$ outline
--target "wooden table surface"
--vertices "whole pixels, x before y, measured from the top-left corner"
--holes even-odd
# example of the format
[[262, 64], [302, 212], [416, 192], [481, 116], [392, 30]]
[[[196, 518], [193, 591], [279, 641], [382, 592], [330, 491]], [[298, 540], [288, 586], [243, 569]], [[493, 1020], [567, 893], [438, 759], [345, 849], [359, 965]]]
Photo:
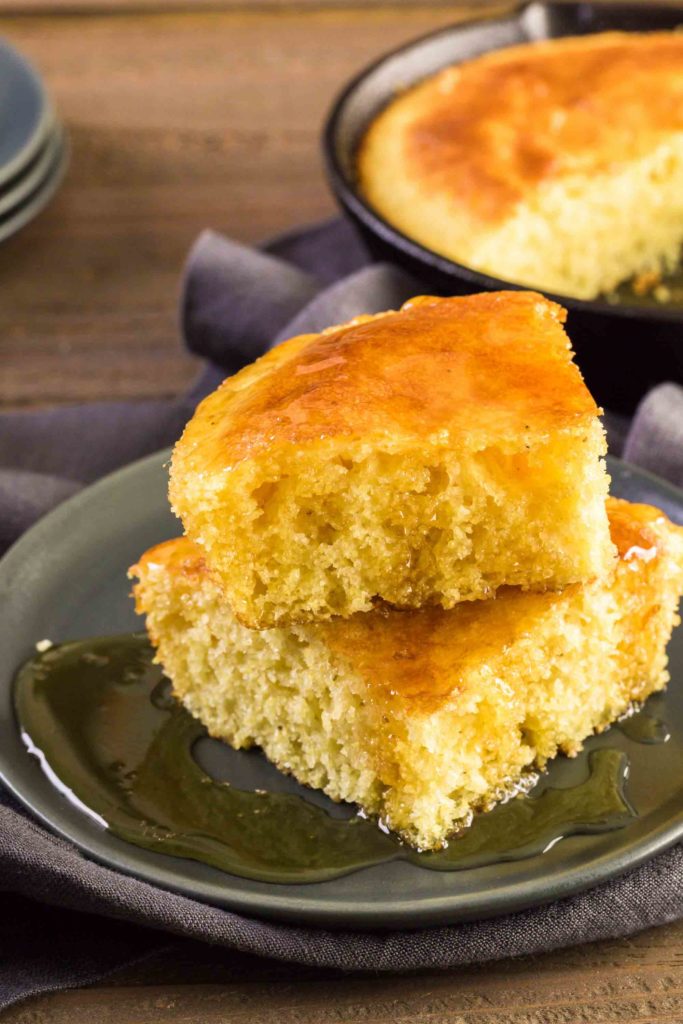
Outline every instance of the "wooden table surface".
[[[335, 207], [324, 182], [318, 144], [320, 124], [332, 97], [349, 75], [386, 49], [490, 4], [361, 3], [299, 2], [183, 4], [180, 0], [123, 3], [89, 0], [0, 0], [0, 32], [21, 47], [42, 71], [70, 132], [73, 160], [64, 187], [49, 208], [21, 234], [0, 247], [0, 398], [5, 409], [96, 399], [165, 396], [180, 391], [195, 371], [181, 349], [175, 319], [179, 271], [192, 240], [206, 225], [249, 242], [291, 226], [333, 214]], [[217, 963], [132, 971], [108, 985], [35, 999], [5, 1014], [6, 1022], [157, 1022], [271, 1021], [310, 1024], [361, 1020], [366, 1024], [402, 1021], [463, 1023], [683, 1022], [683, 924], [673, 924], [628, 939], [454, 972], [404, 977], [332, 978], [275, 968], [256, 983]]]
[[368, 3], [356, 6], [257, 4], [217, 11], [129, 11], [128, 3], [110, 11], [103, 1], [74, 6], [83, 13], [11, 15], [23, 2], [0, 0], [0, 31], [23, 50], [41, 70], [70, 132], [73, 160], [64, 186], [47, 210], [25, 230], [0, 248], [0, 401], [9, 408], [94, 399], [167, 396], [181, 390], [195, 370], [181, 350], [176, 323], [178, 280], [184, 257], [197, 233], [208, 226], [244, 241], [257, 241], [288, 227], [334, 214], [336, 208], [324, 181], [319, 143], [320, 126], [332, 98], [351, 74], [386, 49], [455, 19], [469, 8], [496, 9], [490, 4], [438, 5]]

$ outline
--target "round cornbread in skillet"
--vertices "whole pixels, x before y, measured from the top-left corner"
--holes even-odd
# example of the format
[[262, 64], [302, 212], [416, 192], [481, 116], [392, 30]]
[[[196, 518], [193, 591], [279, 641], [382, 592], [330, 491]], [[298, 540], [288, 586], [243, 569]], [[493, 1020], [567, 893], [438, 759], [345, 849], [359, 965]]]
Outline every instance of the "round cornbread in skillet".
[[359, 150], [358, 167], [360, 186], [368, 201], [387, 221], [431, 250], [494, 276], [560, 294], [591, 300], [632, 276], [671, 269], [678, 261], [683, 234], [683, 34], [663, 33], [606, 33], [510, 47], [446, 69], [398, 96], [373, 122]]
[[596, 407], [572, 359], [561, 308], [534, 293], [507, 292], [448, 299], [412, 299], [401, 311], [362, 318], [324, 332], [291, 339], [225, 382], [200, 405], [173, 452], [169, 498], [189, 537], [201, 547], [237, 618], [252, 629], [367, 611], [379, 600], [398, 607], [444, 606], [492, 595], [503, 584], [551, 590], [607, 572], [613, 557], [604, 503], [609, 483], [603, 461], [605, 442]]

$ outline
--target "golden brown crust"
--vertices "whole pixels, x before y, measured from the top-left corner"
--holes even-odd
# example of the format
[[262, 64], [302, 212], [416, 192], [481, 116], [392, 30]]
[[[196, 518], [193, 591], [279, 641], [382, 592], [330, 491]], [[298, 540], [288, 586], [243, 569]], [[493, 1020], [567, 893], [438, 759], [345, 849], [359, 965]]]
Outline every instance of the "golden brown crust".
[[133, 578], [139, 577], [144, 573], [154, 572], [157, 568], [176, 576], [183, 575], [189, 578], [201, 578], [210, 574], [209, 573], [202, 550], [188, 538], [184, 536], [165, 541], [149, 549], [140, 557], [139, 561], [128, 570], [128, 577]]
[[[442, 71], [396, 99], [371, 127], [358, 157], [362, 180], [383, 175], [381, 133], [401, 131], [403, 167], [391, 167], [391, 174], [408, 175], [425, 194], [441, 193], [479, 222], [493, 224], [501, 221], [540, 184], [574, 175], [596, 175], [648, 153], [667, 134], [683, 130], [683, 34], [662, 32], [658, 33], [606, 33], [511, 47]], [[401, 120], [393, 120], [400, 108]]]
[[[542, 616], [586, 585], [574, 584], [560, 592], [532, 593], [515, 588], [502, 588], [493, 600], [461, 603], [452, 609], [426, 608], [411, 612], [389, 611], [321, 624], [321, 630], [329, 647], [344, 657], [374, 687], [378, 701], [390, 698], [409, 701], [412, 708], [430, 712], [455, 694], [469, 662], [493, 660], [502, 650], [533, 629]], [[651, 581], [662, 558], [670, 555], [667, 539], [677, 532], [683, 538], [683, 529], [672, 524], [662, 511], [652, 506], [608, 498], [607, 509], [612, 536], [620, 554], [613, 585], [618, 588], [619, 600], [626, 601], [630, 592], [653, 598], [646, 606], [650, 611], [657, 597]]]
[[[503, 588], [495, 599], [462, 603], [450, 610], [434, 607], [410, 611], [380, 608], [345, 619], [338, 618], [302, 629], [313, 629], [333, 651], [341, 656], [374, 687], [378, 701], [396, 699], [409, 701], [412, 707], [428, 713], [458, 690], [458, 682], [470, 658], [485, 660], [487, 651], [493, 659], [503, 648], [530, 629], [539, 617], [583, 585], [575, 583], [561, 592], [531, 593], [514, 588]], [[664, 513], [656, 507], [608, 498], [607, 509], [613, 541], [617, 545], [621, 565], [632, 569], [622, 577], [622, 586], [639, 591], [662, 557], [669, 556], [667, 538], [677, 533], [683, 538], [683, 529], [671, 523]], [[143, 577], [157, 566], [175, 577], [181, 576], [192, 585], [209, 574], [201, 550], [185, 536], [159, 545], [145, 553], [129, 574]]]
[[385, 439], [389, 444], [434, 443], [476, 448], [510, 439], [521, 449], [526, 441], [563, 429], [587, 426], [599, 412], [572, 360], [568, 339], [562, 328], [565, 314], [561, 307], [532, 292], [513, 291], [444, 299], [424, 297], [407, 303], [401, 311], [363, 319], [327, 332], [292, 339], [228, 380], [200, 405], [174, 452], [171, 475], [173, 500], [182, 491], [184, 474], [228, 470], [245, 459], [281, 445], [303, 445], [343, 436], [373, 443]]
[[668, 527], [674, 530], [680, 529], [673, 525], [661, 510], [651, 505], [634, 503], [611, 497], [606, 502], [612, 542], [616, 545], [619, 558], [624, 561], [635, 559], [650, 561], [654, 556], [653, 551], [657, 552]]

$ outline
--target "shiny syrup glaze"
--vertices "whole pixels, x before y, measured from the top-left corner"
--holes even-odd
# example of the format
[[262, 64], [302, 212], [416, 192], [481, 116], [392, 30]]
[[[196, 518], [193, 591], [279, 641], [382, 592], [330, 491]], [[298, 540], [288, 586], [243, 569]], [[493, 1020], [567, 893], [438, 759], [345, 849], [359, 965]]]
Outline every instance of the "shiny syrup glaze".
[[450, 871], [531, 856], [549, 848], [564, 836], [617, 829], [634, 816], [623, 792], [627, 761], [623, 752], [602, 748], [591, 753], [587, 780], [569, 789], [545, 789], [538, 797], [520, 796], [478, 818], [443, 851], [418, 854], [349, 809], [349, 818], [335, 817], [304, 799], [290, 794], [239, 789], [206, 775], [193, 756], [193, 748], [206, 731], [173, 699], [146, 637], [134, 634], [76, 642], [54, 647], [28, 661], [16, 678], [15, 705], [23, 739], [64, 795], [117, 836], [143, 848], [196, 860], [244, 877], [282, 883], [323, 881], [372, 864], [402, 859], [432, 870]]
[[278, 446], [316, 445], [343, 437], [376, 444], [429, 443], [475, 448], [513, 438], [518, 451], [525, 441], [566, 429], [590, 429], [598, 410], [571, 358], [568, 339], [562, 327], [565, 311], [536, 293], [517, 291], [449, 298], [417, 297], [396, 312], [361, 318], [331, 331], [291, 339], [226, 381], [200, 404], [173, 453], [171, 480], [172, 501], [183, 511], [183, 480], [190, 474], [228, 472], [252, 457], [277, 450]]
[[626, 737], [635, 742], [651, 745], [667, 743], [671, 736], [670, 729], [658, 712], [661, 695], [657, 695], [648, 702], [647, 708], [636, 709], [633, 713], [618, 722], [618, 728]]
[[661, 510], [652, 505], [631, 502], [609, 496], [606, 503], [611, 537], [621, 561], [632, 563], [633, 567], [637, 568], [654, 560], [659, 553], [662, 541], [661, 525], [670, 526], [670, 522]]
[[[499, 223], [540, 184], [571, 176], [610, 173], [614, 165], [637, 159], [652, 150], [665, 136], [683, 129], [683, 38], [674, 32], [639, 34], [600, 34], [504, 49], [438, 73], [395, 101], [369, 131], [401, 130], [404, 140], [404, 174], [408, 174], [420, 190], [447, 195], [481, 222]], [[398, 124], [396, 118], [401, 111], [405, 120]]]

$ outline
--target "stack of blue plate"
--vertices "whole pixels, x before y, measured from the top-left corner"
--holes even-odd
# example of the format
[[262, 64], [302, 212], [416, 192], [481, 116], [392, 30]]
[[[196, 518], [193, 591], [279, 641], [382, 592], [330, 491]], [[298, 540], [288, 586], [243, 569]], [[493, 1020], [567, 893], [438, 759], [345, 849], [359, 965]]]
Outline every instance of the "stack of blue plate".
[[64, 131], [47, 96], [42, 82], [25, 58], [5, 41], [0, 40], [0, 241], [21, 228], [38, 213], [53, 195], [64, 174], [67, 152]]

